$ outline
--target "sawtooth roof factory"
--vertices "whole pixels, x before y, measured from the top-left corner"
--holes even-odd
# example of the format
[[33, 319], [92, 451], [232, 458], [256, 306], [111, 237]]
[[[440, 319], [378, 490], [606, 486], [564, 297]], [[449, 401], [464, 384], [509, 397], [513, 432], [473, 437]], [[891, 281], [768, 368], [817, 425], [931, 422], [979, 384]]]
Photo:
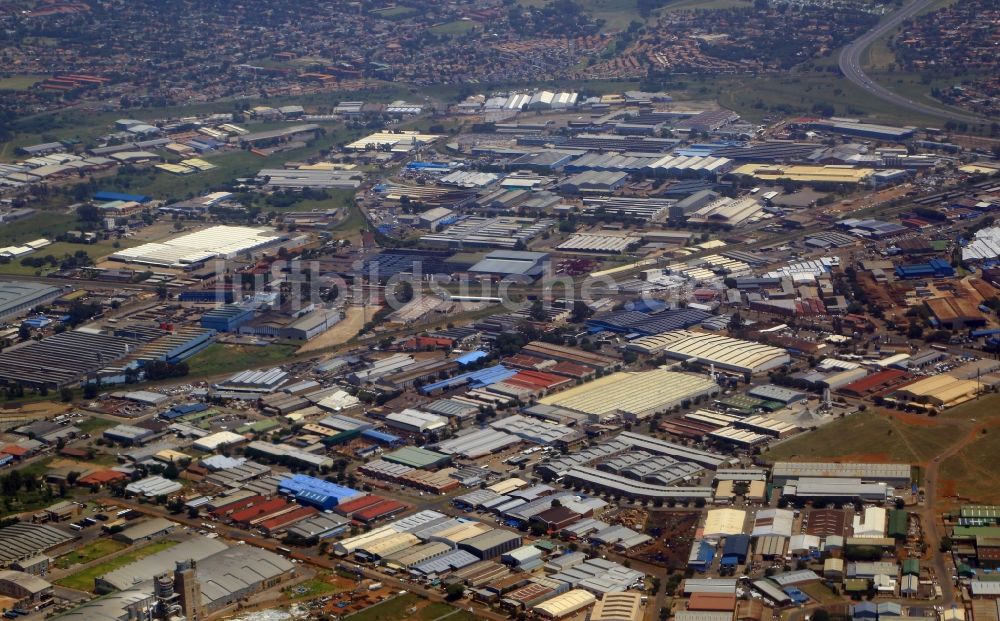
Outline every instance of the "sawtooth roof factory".
[[791, 357], [784, 349], [716, 334], [692, 332], [685, 330], [676, 330], [661, 334], [640, 338], [628, 344], [627, 349], [648, 355], [658, 355], [663, 354], [671, 358], [682, 360], [693, 360], [704, 365], [713, 365], [719, 369], [745, 374], [759, 374], [791, 362]]

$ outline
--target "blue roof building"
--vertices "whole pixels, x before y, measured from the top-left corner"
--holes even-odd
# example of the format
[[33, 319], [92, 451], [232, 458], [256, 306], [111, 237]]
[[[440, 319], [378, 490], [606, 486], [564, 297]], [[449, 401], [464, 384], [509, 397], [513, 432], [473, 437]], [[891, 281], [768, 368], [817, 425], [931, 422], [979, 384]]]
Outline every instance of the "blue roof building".
[[242, 325], [250, 320], [254, 317], [254, 309], [235, 305], [226, 305], [211, 310], [202, 315], [200, 322], [201, 327], [206, 328], [213, 329], [219, 332], [235, 332]]
[[510, 369], [502, 365], [495, 365], [486, 368], [457, 375], [451, 378], [423, 386], [419, 390], [424, 394], [431, 394], [440, 390], [446, 390], [466, 385], [472, 388], [480, 388], [506, 380], [516, 374], [518, 370]]
[[926, 263], [897, 266], [895, 271], [898, 278], [905, 279], [928, 278], [945, 278], [955, 276], [955, 270], [948, 261], [939, 258], [935, 258]]
[[482, 359], [488, 357], [488, 353], [481, 350], [476, 350], [461, 355], [455, 359], [458, 364], [464, 366], [473, 363]]
[[723, 554], [724, 558], [728, 557], [736, 559], [740, 563], [745, 563], [750, 545], [750, 536], [744, 534], [728, 535], [723, 548]]
[[359, 434], [365, 438], [384, 444], [395, 446], [404, 444], [403, 439], [398, 436], [373, 429], [366, 429]]
[[279, 481], [278, 492], [293, 497], [300, 503], [314, 506], [324, 511], [332, 509], [340, 503], [363, 494], [356, 490], [307, 475], [296, 474]]

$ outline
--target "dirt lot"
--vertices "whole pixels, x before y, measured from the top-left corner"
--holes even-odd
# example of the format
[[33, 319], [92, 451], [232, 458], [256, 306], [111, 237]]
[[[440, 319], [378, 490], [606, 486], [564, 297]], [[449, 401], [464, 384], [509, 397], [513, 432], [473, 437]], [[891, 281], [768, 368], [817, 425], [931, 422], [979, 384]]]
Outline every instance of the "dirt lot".
[[699, 517], [699, 512], [650, 511], [645, 531], [655, 539], [631, 552], [626, 555], [637, 560], [672, 569], [681, 569], [686, 568]]
[[345, 317], [333, 327], [305, 344], [297, 352], [304, 353], [342, 344], [355, 337], [364, 325], [366, 316], [371, 318], [379, 307], [367, 307], [367, 315], [363, 308], [358, 306], [348, 306], [345, 311]]

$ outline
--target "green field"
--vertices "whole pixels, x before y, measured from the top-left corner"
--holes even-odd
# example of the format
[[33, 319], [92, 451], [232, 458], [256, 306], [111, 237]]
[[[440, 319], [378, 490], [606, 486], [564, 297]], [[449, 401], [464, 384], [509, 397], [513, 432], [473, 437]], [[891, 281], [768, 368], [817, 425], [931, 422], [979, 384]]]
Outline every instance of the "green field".
[[996, 480], [996, 474], [993, 468], [994, 460], [1000, 452], [1000, 428], [993, 427], [955, 455], [943, 462], [940, 469], [941, 495], [952, 497], [956, 495], [965, 500], [985, 504], [1000, 504], [1000, 487], [990, 483]]
[[393, 598], [344, 618], [353, 621], [402, 621], [410, 619], [417, 619], [417, 621], [432, 621], [447, 615], [447, 621], [473, 621], [475, 615], [466, 611], [459, 610], [453, 606], [443, 603], [429, 603], [417, 611], [415, 615], [411, 615], [409, 611], [414, 607], [419, 605], [422, 600], [413, 594], [409, 593]]
[[669, 3], [659, 11], [662, 12], [669, 12], [683, 10], [717, 10], [752, 6], [751, 0], [679, 0]]
[[156, 553], [177, 545], [178, 541], [156, 541], [144, 547], [139, 548], [70, 575], [56, 581], [58, 585], [90, 593], [94, 588], [94, 582], [95, 578], [127, 565]]
[[343, 618], [353, 621], [402, 621], [409, 618], [409, 609], [421, 601], [419, 597], [411, 593], [397, 596]]
[[472, 21], [456, 20], [431, 27], [429, 30], [435, 34], [440, 35], [459, 35], [470, 31], [476, 28], [478, 24]]
[[942, 450], [941, 437], [950, 437], [957, 426], [944, 420], [936, 419], [933, 425], [912, 425], [881, 412], [868, 411], [847, 416], [820, 427], [815, 431], [807, 431], [766, 451], [763, 456], [768, 462], [785, 461], [834, 460], [921, 463], [930, 460]]
[[105, 419], [96, 417], [92, 417], [75, 425], [84, 433], [94, 434], [95, 432], [99, 432], [116, 425], [116, 422]]
[[345, 239], [349, 239], [355, 245], [360, 244], [360, 230], [367, 228], [367, 221], [356, 204], [352, 202], [345, 206], [348, 210], [346, 217], [330, 230], [336, 238]]
[[288, 360], [296, 350], [296, 346], [286, 345], [246, 346], [215, 343], [188, 360], [190, 377], [219, 375], [249, 368], [271, 364], [279, 364]]
[[318, 574], [317, 576], [296, 585], [284, 589], [285, 594], [292, 600], [306, 600], [315, 598], [332, 593], [338, 592], [342, 589], [324, 579], [324, 574]]
[[0, 90], [19, 91], [27, 90], [35, 84], [45, 79], [47, 76], [27, 74], [29, 75], [16, 75], [5, 78], [0, 78]]
[[128, 544], [110, 539], [97, 539], [58, 558], [55, 563], [58, 568], [65, 569], [75, 565], [88, 563], [126, 548]]
[[721, 106], [733, 109], [749, 120], [757, 122], [768, 116], [809, 114], [813, 113], [813, 106], [818, 103], [831, 104], [837, 116], [864, 117], [868, 120], [885, 122], [890, 124], [939, 125], [940, 119], [900, 109], [871, 95], [837, 74], [825, 72], [806, 72], [790, 76], [763, 76], [755, 78], [723, 78], [705, 82], [701, 87], [692, 82], [692, 94], [717, 98]]

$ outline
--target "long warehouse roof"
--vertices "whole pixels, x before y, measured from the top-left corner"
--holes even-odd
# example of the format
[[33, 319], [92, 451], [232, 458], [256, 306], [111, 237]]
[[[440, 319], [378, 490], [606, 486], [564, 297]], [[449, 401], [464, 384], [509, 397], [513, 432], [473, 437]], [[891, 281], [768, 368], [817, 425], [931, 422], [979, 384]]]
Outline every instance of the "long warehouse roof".
[[783, 349], [750, 341], [714, 334], [693, 332], [686, 330], [676, 330], [652, 336], [639, 338], [629, 344], [627, 348], [647, 354], [654, 354], [664, 353], [675, 358], [695, 358], [704, 363], [712, 363], [724, 369], [754, 372], [763, 372], [791, 361], [788, 353]]
[[620, 412], [640, 415], [648, 411], [671, 407], [676, 403], [719, 389], [715, 382], [703, 376], [657, 369], [643, 372], [618, 372], [539, 400], [542, 405], [551, 405], [598, 416]]

